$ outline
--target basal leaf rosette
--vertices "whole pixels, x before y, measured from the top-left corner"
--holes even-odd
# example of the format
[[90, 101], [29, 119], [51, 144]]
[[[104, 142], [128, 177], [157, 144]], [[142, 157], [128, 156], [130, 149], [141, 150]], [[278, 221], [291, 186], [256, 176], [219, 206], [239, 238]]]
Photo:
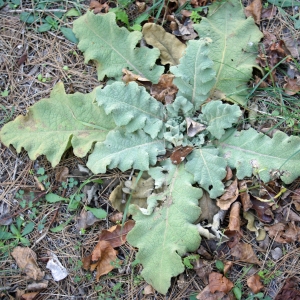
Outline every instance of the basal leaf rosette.
[[131, 206], [130, 209], [136, 223], [134, 227], [127, 236], [128, 242], [139, 249], [136, 257], [143, 266], [142, 275], [148, 283], [152, 285], [158, 292], [165, 294], [170, 286], [170, 282], [172, 277], [176, 276], [184, 271], [184, 266], [182, 262], [181, 256], [187, 252], [194, 251], [199, 247], [200, 241], [200, 236], [194, 223], [202, 212], [198, 205], [198, 201], [202, 196], [202, 190], [192, 186], [195, 182], [192, 175], [185, 170], [183, 164], [174, 166], [169, 159], [161, 163], [161, 166], [150, 169], [149, 174], [158, 182], [157, 186], [161, 184], [161, 178], [165, 178], [164, 184], [165, 190], [155, 198], [160, 201], [161, 205], [150, 215], [144, 215], [138, 206]]
[[161, 52], [156, 48], [150, 49], [146, 47], [136, 47], [137, 43], [142, 39], [142, 33], [137, 31], [130, 32], [124, 27], [120, 28], [116, 23], [116, 18], [115, 14], [111, 12], [106, 14], [95, 14], [91, 11], [88, 12], [73, 22], [73, 30], [77, 38], [79, 39], [78, 48], [84, 52], [85, 62], [87, 63], [92, 59], [96, 64], [98, 75], [98, 79], [102, 80], [105, 76], [115, 78], [122, 76], [122, 69], [125, 68], [142, 77], [146, 78], [154, 83], [158, 82], [160, 76], [163, 72], [164, 68], [155, 64]]
[[108, 132], [116, 127], [115, 123], [111, 117], [107, 116], [102, 108], [93, 103], [95, 98], [96, 90], [88, 94], [77, 93], [68, 95], [65, 92], [63, 83], [58, 83], [53, 89], [49, 98], [41, 100], [28, 109], [28, 113], [24, 116], [19, 116], [13, 121], [6, 124], [1, 130], [0, 137], [3, 144], [7, 146], [13, 145], [18, 153], [24, 148], [28, 153], [30, 159], [34, 160], [41, 155], [45, 155], [51, 163], [53, 167], [57, 165], [66, 149], [73, 147], [74, 154], [79, 157], [84, 157], [91, 148], [94, 142], [99, 142], [104, 141]]

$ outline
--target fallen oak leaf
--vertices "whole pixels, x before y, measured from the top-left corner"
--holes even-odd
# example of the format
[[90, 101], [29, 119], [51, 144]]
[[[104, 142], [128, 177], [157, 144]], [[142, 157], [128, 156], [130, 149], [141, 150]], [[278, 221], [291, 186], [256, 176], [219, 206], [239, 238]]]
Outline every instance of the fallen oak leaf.
[[174, 65], [179, 65], [179, 60], [182, 56], [186, 48], [186, 45], [179, 41], [175, 36], [171, 34], [166, 32], [163, 27], [153, 23], [146, 23], [143, 27], [142, 31], [144, 38], [148, 44], [159, 49], [160, 51], [160, 58], [163, 65], [167, 64]]
[[248, 286], [254, 294], [256, 294], [260, 292], [264, 287], [262, 283], [261, 284], [260, 276], [257, 274], [255, 274], [251, 276], [247, 279], [247, 284]]
[[224, 292], [222, 293], [228, 294], [230, 291], [234, 286], [234, 285], [231, 281], [221, 274], [216, 272], [213, 272], [209, 274], [209, 288], [211, 293], [220, 292]]
[[217, 206], [218, 206], [223, 210], [228, 210], [233, 202], [236, 201], [237, 198], [239, 194], [238, 186], [238, 182], [236, 178], [226, 190], [224, 194], [219, 198], [217, 200]]
[[125, 223], [123, 228], [122, 229], [122, 225], [119, 224], [114, 226], [107, 230], [103, 230], [100, 235], [99, 238], [100, 241], [106, 241], [110, 243], [113, 248], [114, 248], [118, 247], [122, 245], [126, 242], [126, 237], [129, 231], [134, 227], [135, 223], [133, 220], [130, 220]]
[[36, 261], [37, 259], [36, 253], [34, 251], [27, 247], [21, 247], [19, 246], [15, 248], [14, 249], [11, 254], [16, 261], [17, 264], [19, 268], [23, 270], [29, 278], [31, 278], [35, 280], [42, 280], [44, 276], [44, 272], [39, 268]]
[[259, 24], [261, 19], [262, 8], [262, 4], [261, 0], [254, 0], [252, 3], [245, 8], [245, 13], [246, 17], [252, 16], [256, 24]]
[[261, 265], [261, 263], [258, 259], [253, 250], [250, 244], [239, 242], [238, 244], [234, 246], [231, 250], [231, 255], [235, 257], [237, 259], [244, 262]]
[[93, 250], [92, 254], [82, 259], [83, 264], [83, 268], [86, 270], [94, 271], [97, 267], [96, 277], [96, 281], [99, 281], [99, 278], [103, 275], [107, 274], [112, 270], [115, 268], [114, 262], [116, 262], [117, 256], [117, 251], [113, 249], [113, 248], [109, 242], [100, 240]]

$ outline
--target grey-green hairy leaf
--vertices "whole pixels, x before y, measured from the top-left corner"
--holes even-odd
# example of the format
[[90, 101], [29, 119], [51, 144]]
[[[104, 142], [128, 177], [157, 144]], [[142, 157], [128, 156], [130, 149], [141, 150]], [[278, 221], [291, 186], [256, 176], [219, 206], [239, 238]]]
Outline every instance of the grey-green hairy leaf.
[[198, 110], [208, 97], [211, 90], [215, 83], [215, 76], [216, 74], [213, 68], [213, 63], [209, 56], [209, 50], [208, 45], [211, 41], [207, 39], [202, 39], [190, 41], [189, 40], [185, 55], [180, 60], [180, 65], [171, 67], [170, 70], [175, 76], [173, 82], [179, 89], [178, 96], [182, 96], [186, 98], [194, 105], [194, 109]]
[[78, 47], [84, 54], [86, 64], [91, 60], [95, 61], [97, 67], [98, 79], [101, 80], [106, 76], [119, 78], [122, 74], [122, 69], [126, 68], [130, 70], [135, 74], [148, 79], [153, 82], [157, 83], [161, 74], [163, 73], [163, 67], [154, 64], [161, 52], [156, 48], [150, 49], [146, 47], [137, 48], [136, 46], [143, 34], [137, 31], [130, 32], [124, 27], [120, 28], [116, 23], [116, 18], [114, 13], [98, 14], [88, 11], [86, 14], [74, 21], [73, 26], [73, 31], [79, 40]]
[[211, 101], [202, 108], [201, 120], [207, 122], [208, 126], [206, 129], [214, 136], [219, 140], [226, 131], [223, 129], [231, 128], [233, 124], [237, 122], [239, 117], [241, 116], [241, 112], [240, 108], [236, 105], [223, 104], [221, 101]]
[[173, 103], [167, 105], [166, 107], [168, 114], [169, 117], [186, 116], [190, 116], [193, 112], [193, 104], [188, 100], [182, 96], [177, 96]]
[[213, 3], [209, 8], [209, 13], [207, 17], [202, 17], [200, 24], [193, 25], [195, 29], [201, 37], [208, 37], [213, 41], [209, 46], [210, 51], [209, 56], [214, 63], [213, 67], [216, 72], [216, 80], [214, 85], [209, 87], [211, 96], [220, 99], [224, 99], [244, 105], [246, 102], [246, 97], [249, 92], [247, 84], [252, 75], [253, 67], [257, 67], [256, 60], [258, 49], [257, 45], [263, 35], [254, 22], [252, 17], [246, 19], [244, 14], [242, 5], [239, 0], [233, 0], [229, 1], [218, 1]]
[[158, 195], [158, 199], [161, 199], [162, 203], [160, 207], [156, 209], [154, 213], [150, 215], [144, 215], [137, 206], [130, 206], [133, 217], [136, 222], [134, 227], [127, 236], [128, 242], [139, 249], [136, 258], [140, 261], [143, 266], [142, 275], [148, 283], [155, 287], [156, 290], [164, 294], [166, 293], [170, 285], [171, 277], [176, 276], [184, 271], [184, 266], [182, 262], [181, 256], [187, 252], [194, 251], [199, 247], [200, 239], [196, 226], [193, 224], [199, 216], [201, 211], [198, 205], [198, 199], [202, 197], [202, 190], [191, 185], [194, 184], [193, 176], [184, 170], [184, 165], [174, 166], [169, 159], [166, 161], [162, 162], [162, 167], [157, 167], [155, 172], [150, 173], [157, 174], [159, 178], [153, 178], [160, 182], [162, 177], [166, 179], [164, 192]]
[[157, 156], [165, 154], [165, 146], [163, 140], [153, 139], [147, 134], [144, 131], [140, 130], [133, 133], [129, 133], [124, 130], [119, 129], [110, 132], [107, 136], [105, 141], [96, 144], [93, 152], [89, 157], [87, 165], [94, 173], [105, 173], [107, 168], [111, 169], [114, 168], [118, 168], [122, 171], [125, 171], [131, 168], [142, 170], [148, 170], [150, 165], [154, 165], [157, 161]]
[[19, 116], [12, 122], [7, 123], [2, 129], [0, 133], [1, 140], [6, 146], [13, 145], [19, 153], [24, 148], [28, 153], [30, 158], [34, 160], [40, 155], [45, 155], [52, 164], [53, 167], [57, 165], [66, 149], [73, 147], [74, 154], [79, 157], [85, 156], [92, 146], [94, 142], [100, 141], [104, 141], [108, 132], [116, 127], [112, 119], [105, 114], [104, 110], [93, 103], [95, 96], [95, 90], [91, 93], [85, 95], [78, 93], [68, 95], [65, 93], [63, 83], [58, 83], [51, 93], [50, 98], [41, 100], [29, 108], [26, 116]]
[[295, 136], [290, 137], [284, 133], [279, 131], [274, 134], [273, 138], [271, 138], [250, 128], [249, 130], [243, 131], [230, 130], [223, 136], [221, 140], [216, 142], [221, 155], [227, 160], [230, 167], [237, 169], [237, 177], [240, 179], [252, 176], [252, 173], [258, 175], [260, 179], [266, 182], [270, 181], [273, 176], [279, 176], [284, 183], [289, 184], [293, 182], [300, 174], [299, 162], [300, 160], [300, 138]]
[[202, 147], [204, 148], [194, 149], [192, 153], [187, 157], [188, 161], [185, 166], [186, 170], [192, 174], [193, 174], [194, 178], [200, 185], [202, 187], [209, 192], [211, 198], [215, 198], [221, 195], [224, 191], [224, 186], [222, 180], [226, 175], [226, 160], [218, 155], [218, 149], [210, 147]]
[[119, 126], [126, 126], [126, 131], [133, 132], [139, 129], [143, 129], [147, 133], [153, 138], [155, 138], [163, 127], [164, 106], [162, 104], [148, 94], [144, 87], [139, 87], [134, 81], [126, 85], [120, 82], [116, 82], [107, 86], [103, 89], [98, 89], [96, 93], [96, 98], [99, 106], [103, 107], [106, 113], [112, 115], [116, 124]]

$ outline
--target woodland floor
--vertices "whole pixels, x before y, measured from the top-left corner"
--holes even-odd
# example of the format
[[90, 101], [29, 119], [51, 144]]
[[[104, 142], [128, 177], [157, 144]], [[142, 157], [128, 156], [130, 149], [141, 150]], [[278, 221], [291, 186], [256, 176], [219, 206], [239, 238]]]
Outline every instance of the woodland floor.
[[[44, 157], [32, 162], [24, 151], [18, 155], [13, 148], [8, 148], [0, 144], [0, 215], [2, 221], [20, 216], [25, 220], [31, 220], [36, 224], [35, 228], [27, 237], [30, 241], [30, 247], [37, 255], [38, 266], [44, 271], [48, 286], [40, 291], [33, 299], [192, 299], [207, 286], [206, 278], [200, 278], [193, 269], [187, 269], [185, 273], [172, 280], [172, 285], [166, 297], [156, 292], [146, 295], [144, 290], [147, 284], [140, 275], [141, 267], [132, 265], [136, 250], [126, 243], [118, 249], [118, 257], [123, 263], [121, 267], [100, 278], [96, 283], [94, 273], [83, 270], [81, 260], [85, 256], [91, 253], [98, 240], [99, 232], [114, 225], [110, 220], [100, 221], [79, 234], [76, 225], [80, 211], [69, 213], [63, 204], [49, 204], [44, 199], [43, 187], [37, 180], [39, 169], [44, 168], [46, 176], [43, 185], [49, 183], [53, 192], [61, 187], [59, 177], [63, 166], [68, 168], [67, 178], [73, 178], [81, 183], [90, 176], [80, 166], [85, 166], [86, 160], [75, 157], [71, 150], [66, 152], [60, 164], [53, 169]], [[20, 114], [25, 114], [27, 108], [39, 100], [48, 97], [53, 86], [60, 81], [64, 82], [67, 94], [77, 91], [84, 93], [90, 92], [99, 85], [94, 65], [85, 65], [83, 56], [74, 44], [68, 41], [59, 31], [37, 32], [34, 25], [29, 26], [19, 20], [19, 12], [33, 8], [31, 1], [23, 1], [16, 14], [7, 5], [0, 9], [0, 91], [9, 90], [9, 95], [0, 97], [0, 117], [1, 125]], [[261, 271], [264, 275], [262, 292], [274, 299], [284, 299], [288, 295], [289, 300], [300, 299], [300, 246], [297, 240], [280, 243], [274, 238], [267, 236], [263, 242], [256, 242], [255, 234], [246, 228], [246, 222], [243, 218], [242, 225], [243, 241], [251, 246], [261, 265], [255, 265], [236, 260], [227, 276], [234, 283], [240, 283], [243, 299], [251, 299], [252, 293], [246, 282], [251, 274], [247, 270], [253, 273]], [[10, 253], [16, 245], [11, 240], [0, 243], [0, 248], [5, 249], [0, 255], [0, 299], [23, 299], [21, 295], [30, 291], [27, 286], [30, 282], [17, 266]], [[131, 175], [115, 170], [99, 177], [105, 182], [101, 185], [88, 186], [83, 192], [86, 196], [88, 191], [94, 188], [91, 206], [104, 208], [111, 217], [115, 212], [108, 199], [110, 192], [121, 181], [127, 180]], [[294, 27], [293, 23], [278, 13], [269, 20], [260, 23], [260, 28], [274, 34], [278, 40], [297, 41], [292, 50], [297, 52], [300, 34]], [[207, 240], [203, 237], [201, 245], [209, 254], [203, 255], [210, 258], [207, 262], [207, 272], [216, 271], [216, 259], [225, 262], [233, 261], [230, 250], [226, 244]], [[288, 213], [282, 217], [287, 222], [292, 222], [289, 216], [293, 216], [296, 226], [300, 224], [300, 214], [292, 203], [291, 197], [300, 184], [299, 179], [287, 188], [291, 193], [277, 204], [282, 208], [288, 208]], [[55, 282], [46, 266], [51, 251], [55, 253], [69, 274], [64, 280]], [[249, 105], [256, 105], [258, 111], [267, 111], [271, 102], [274, 108], [278, 106], [277, 100], [273, 99], [271, 93], [266, 90], [256, 94]], [[299, 130], [293, 129], [284, 122], [279, 124], [278, 118], [270, 126], [278, 124], [279, 128], [289, 134], [299, 134]], [[258, 130], [269, 121], [259, 113], [255, 113], [253, 124]], [[89, 6], [78, 2], [60, 1], [66, 10], [78, 5], [83, 13]], [[295, 292], [278, 297], [290, 277], [295, 284], [291, 289]], [[293, 96], [292, 110], [299, 111], [299, 93]], [[284, 82], [284, 77], [279, 73], [276, 86], [282, 89]], [[61, 231], [55, 233], [48, 230], [66, 222]], [[29, 208], [28, 192], [34, 192], [35, 198]], [[225, 230], [228, 226], [229, 216], [228, 211], [221, 228]], [[63, 189], [66, 196], [74, 192], [76, 186]], [[22, 63], [17, 63], [25, 52], [28, 58]], [[20, 206], [20, 200], [27, 200], [25, 207]], [[272, 225], [278, 216], [277, 211], [272, 217]], [[38, 79], [39, 74], [46, 78], [45, 83]], [[18, 190], [24, 191], [20, 198], [16, 197]], [[72, 27], [72, 18], [64, 25]], [[294, 8], [290, 7], [285, 10], [292, 14]], [[275, 182], [275, 191], [280, 187], [280, 183]], [[294, 66], [300, 62], [295, 55]], [[300, 116], [293, 121], [299, 122]], [[295, 76], [299, 74], [299, 66]], [[282, 255], [276, 255], [277, 251]]]

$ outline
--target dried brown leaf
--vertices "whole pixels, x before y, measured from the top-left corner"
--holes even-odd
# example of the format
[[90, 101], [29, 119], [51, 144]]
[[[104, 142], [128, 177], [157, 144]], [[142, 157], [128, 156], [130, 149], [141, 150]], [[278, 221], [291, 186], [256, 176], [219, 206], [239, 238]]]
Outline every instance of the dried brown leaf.
[[297, 211], [300, 211], [300, 189], [297, 189], [293, 192], [295, 193], [291, 196], [293, 203], [294, 204]]
[[197, 134], [203, 131], [208, 127], [205, 125], [195, 121], [188, 117], [186, 118], [187, 128], [187, 134], [189, 137], [193, 137]]
[[238, 188], [237, 184], [238, 185], [237, 179], [236, 178], [226, 190], [224, 194], [217, 200], [217, 206], [218, 206], [223, 210], [228, 210], [233, 202], [236, 200], [239, 194]]
[[227, 172], [224, 180], [227, 181], [231, 179], [232, 179], [233, 175], [231, 168], [228, 166], [226, 168], [226, 172]]
[[296, 277], [291, 277], [287, 279], [284, 285], [280, 291], [277, 295], [275, 299], [276, 300], [288, 300], [286, 299], [293, 300], [300, 300], [300, 291], [296, 289], [299, 282], [298, 278]]
[[271, 238], [274, 238], [275, 241], [281, 243], [289, 243], [297, 241], [300, 241], [300, 227], [296, 226], [294, 222], [289, 222], [288, 224], [278, 223], [275, 224], [271, 226], [265, 226], [265, 229], [268, 233]]
[[270, 6], [262, 9], [261, 18], [263, 20], [267, 19], [270, 20], [274, 18], [276, 16], [277, 12], [277, 7], [273, 5]]
[[80, 214], [80, 215], [77, 220], [76, 227], [77, 231], [80, 231], [81, 229], [85, 229], [91, 226], [95, 223], [101, 221], [101, 219], [96, 218], [93, 213], [84, 209], [83, 209]]
[[38, 292], [28, 292], [30, 293], [26, 293], [21, 296], [21, 300], [32, 300], [40, 293]]
[[69, 169], [66, 167], [65, 166], [58, 168], [58, 170], [56, 172], [55, 177], [56, 181], [61, 182], [67, 182], [69, 173]]
[[286, 94], [290, 95], [294, 95], [300, 91], [300, 77], [295, 78], [291, 78], [285, 77], [285, 79], [286, 83], [283, 86], [284, 89]]
[[226, 297], [226, 294], [223, 292], [218, 292], [212, 293], [210, 290], [210, 288], [208, 284], [196, 297], [196, 299], [201, 300], [218, 300], [222, 299], [223, 300], [228, 299], [223, 297]]
[[96, 276], [96, 281], [99, 281], [99, 278], [103, 275], [107, 274], [108, 273], [115, 268], [115, 266], [111, 264], [116, 261], [117, 257], [117, 251], [113, 249], [113, 248], [110, 243], [106, 241], [100, 240], [96, 246], [95, 247], [91, 255], [83, 258], [82, 260], [83, 264], [83, 268], [87, 270], [89, 269], [92, 271], [96, 269], [97, 269]]
[[233, 265], [233, 262], [231, 261], [226, 261], [224, 265], [224, 269], [223, 272], [225, 276], [228, 272], [229, 272]]
[[251, 276], [247, 279], [247, 284], [248, 286], [254, 294], [256, 294], [260, 292], [264, 287], [260, 280], [261, 279], [259, 275], [256, 274]]
[[121, 212], [115, 212], [117, 213], [113, 213], [109, 218], [110, 221], [114, 223], [116, 223], [122, 221], [123, 217], [123, 213]]
[[189, 146], [184, 146], [186, 147], [178, 146], [180, 147], [175, 147], [170, 157], [171, 160], [173, 164], [177, 165], [181, 163], [186, 157], [186, 156], [192, 152], [194, 148]]
[[196, 259], [193, 263], [193, 268], [199, 277], [206, 285], [209, 283], [208, 278], [208, 273], [209, 275], [212, 271], [212, 268], [211, 263], [203, 259]]
[[252, 16], [255, 22], [255, 23], [259, 24], [261, 19], [262, 8], [262, 4], [261, 0], [254, 0], [252, 3], [245, 8], [245, 14], [247, 17]]
[[14, 249], [11, 254], [16, 261], [18, 267], [22, 269], [26, 274], [29, 278], [31, 278], [35, 280], [42, 280], [44, 276], [44, 272], [39, 268], [36, 261], [37, 259], [36, 253], [34, 251], [27, 247], [21, 247], [19, 246], [15, 248]]
[[240, 215], [240, 210], [241, 204], [238, 202], [236, 202], [232, 204], [230, 212], [229, 221], [228, 229], [231, 231], [236, 231], [240, 232], [240, 226], [241, 226], [240, 222], [240, 218], [239, 213]]
[[269, 202], [263, 202], [258, 200], [253, 197], [251, 197], [251, 201], [253, 205], [252, 207], [255, 211], [257, 216], [261, 222], [266, 223], [270, 223], [272, 222], [274, 217], [270, 207], [272, 204]]
[[123, 228], [122, 229], [122, 225], [119, 224], [114, 226], [107, 230], [103, 230], [100, 235], [99, 238], [100, 241], [106, 241], [110, 243], [113, 248], [114, 248], [118, 247], [122, 245], [126, 242], [126, 237], [129, 231], [134, 227], [135, 223], [133, 220], [130, 220], [125, 223]]
[[226, 294], [228, 294], [233, 287], [234, 285], [231, 281], [221, 274], [216, 272], [213, 272], [209, 274], [209, 288], [211, 292], [212, 293], [219, 292], [223, 292]]
[[179, 41], [175, 36], [171, 34], [166, 32], [163, 27], [153, 23], [146, 23], [143, 27], [142, 31], [144, 38], [148, 44], [159, 49], [160, 51], [160, 58], [163, 65], [167, 64], [174, 65], [179, 65], [179, 60], [182, 56], [186, 48], [186, 45]]
[[207, 220], [208, 224], [212, 224], [214, 215], [217, 214], [220, 209], [219, 208], [216, 204], [215, 200], [212, 200], [209, 195], [209, 193], [205, 191], [203, 191], [203, 195], [199, 201], [199, 205], [201, 209], [201, 214], [198, 220], [198, 222], [200, 222], [206, 220]]
[[151, 88], [150, 89], [150, 93], [155, 99], [164, 103], [165, 104], [170, 104], [173, 102], [178, 91], [178, 89], [173, 83], [174, 75], [170, 74], [162, 74], [160, 78], [158, 83], [156, 84], [152, 84]]
[[94, 14], [103, 13], [107, 13], [109, 9], [109, 6], [107, 2], [106, 2], [102, 4], [99, 2], [95, 0], [91, 0], [89, 8], [91, 10], [93, 10]]
[[239, 190], [244, 191], [240, 193], [240, 198], [242, 203], [243, 209], [245, 212], [249, 210], [253, 205], [250, 199], [250, 196], [248, 192], [248, 189], [246, 181], [242, 180], [243, 181], [239, 181]]
[[238, 260], [249, 263], [256, 264], [260, 265], [261, 263], [258, 259], [253, 250], [250, 244], [247, 244], [240, 242], [232, 248], [231, 251], [232, 256], [236, 257]]

